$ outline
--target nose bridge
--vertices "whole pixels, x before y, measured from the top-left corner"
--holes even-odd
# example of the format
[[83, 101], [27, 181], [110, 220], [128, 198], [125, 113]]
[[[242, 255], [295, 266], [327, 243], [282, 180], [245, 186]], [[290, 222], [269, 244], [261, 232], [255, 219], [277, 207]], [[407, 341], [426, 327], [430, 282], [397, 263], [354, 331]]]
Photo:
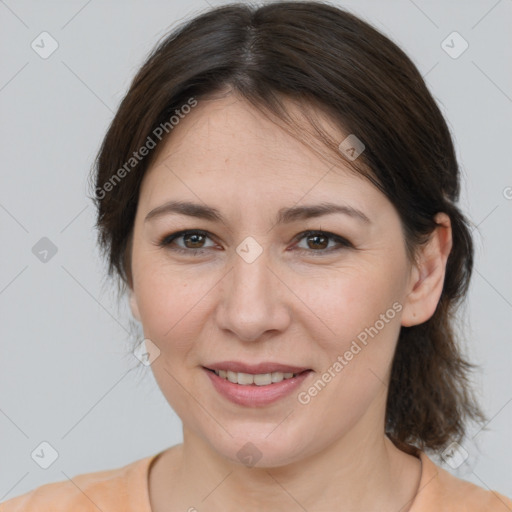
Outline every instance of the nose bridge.
[[279, 294], [279, 287], [276, 281], [276, 277], [271, 270], [272, 264], [269, 257], [268, 251], [264, 251], [262, 247], [250, 240], [246, 243], [242, 242], [233, 257], [233, 263], [231, 271], [225, 277], [223, 288], [223, 296], [221, 302], [220, 327], [231, 330], [242, 340], [254, 340], [259, 338], [268, 330], [284, 329], [288, 316]]
[[236, 302], [241, 306], [246, 302], [262, 299], [264, 294], [270, 290], [269, 283], [270, 272], [268, 266], [268, 260], [267, 255], [262, 253], [253, 260], [245, 258], [238, 253], [234, 258], [233, 269], [231, 273], [231, 298], [236, 298]]

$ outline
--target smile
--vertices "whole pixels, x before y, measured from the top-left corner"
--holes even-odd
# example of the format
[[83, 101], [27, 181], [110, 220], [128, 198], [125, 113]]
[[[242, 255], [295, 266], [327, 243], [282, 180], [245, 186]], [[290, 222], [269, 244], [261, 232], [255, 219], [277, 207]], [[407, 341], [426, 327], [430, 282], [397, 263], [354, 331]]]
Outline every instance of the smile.
[[313, 371], [309, 369], [292, 368], [297, 371], [269, 371], [267, 364], [266, 373], [252, 373], [223, 369], [202, 368], [208, 377], [214, 391], [221, 397], [236, 405], [248, 407], [264, 407], [293, 394], [297, 390]]

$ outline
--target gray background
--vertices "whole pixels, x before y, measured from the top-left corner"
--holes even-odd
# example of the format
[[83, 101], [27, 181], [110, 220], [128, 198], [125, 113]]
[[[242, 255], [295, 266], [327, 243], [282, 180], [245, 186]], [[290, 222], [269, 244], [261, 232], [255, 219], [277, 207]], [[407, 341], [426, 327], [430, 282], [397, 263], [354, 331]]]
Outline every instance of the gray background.
[[[104, 279], [104, 268], [95, 245], [94, 212], [87, 183], [88, 173], [104, 133], [136, 70], [157, 41], [183, 18], [223, 2], [203, 1], [48, 1], [0, 0], [1, 68], [0, 72], [1, 156], [0, 220], [3, 249], [0, 254], [1, 355], [0, 360], [0, 502], [40, 485], [87, 472], [117, 467], [154, 453], [181, 441], [181, 424], [160, 393], [150, 372], [129, 351], [130, 323], [125, 302], [118, 306], [113, 292]], [[467, 354], [481, 368], [475, 377], [484, 409], [491, 420], [486, 431], [472, 430], [464, 447], [469, 456], [456, 470], [443, 463], [452, 473], [512, 497], [511, 465], [512, 455], [512, 352], [511, 348], [512, 312], [511, 231], [512, 219], [512, 175], [510, 168], [512, 101], [512, 0], [434, 1], [419, 0], [367, 1], [357, 0], [338, 3], [372, 23], [402, 47], [419, 67], [450, 125], [464, 175], [462, 207], [474, 224], [477, 260], [464, 323], [467, 328]], [[43, 30], [49, 32], [60, 46], [45, 60], [30, 47]], [[42, 469], [30, 455], [45, 440], [60, 455], [48, 469]], [[446, 53], [441, 42], [455, 30], [468, 42], [469, 48], [456, 59]], [[43, 236], [51, 240], [58, 250], [43, 263], [31, 250]], [[460, 41], [447, 40], [453, 52], [461, 48]]]

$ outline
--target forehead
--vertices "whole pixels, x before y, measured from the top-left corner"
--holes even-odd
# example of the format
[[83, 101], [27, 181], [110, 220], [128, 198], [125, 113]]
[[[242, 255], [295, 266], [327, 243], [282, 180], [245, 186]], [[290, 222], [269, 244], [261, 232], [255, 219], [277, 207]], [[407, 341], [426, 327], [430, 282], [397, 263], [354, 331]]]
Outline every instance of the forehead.
[[[232, 95], [221, 99], [201, 101], [191, 112], [183, 117], [175, 127], [143, 180], [140, 198], [143, 207], [150, 208], [172, 198], [185, 198], [218, 205], [219, 209], [226, 209], [231, 201], [245, 201], [245, 208], [260, 208], [263, 203], [269, 207], [271, 203], [279, 206], [297, 203], [301, 198], [317, 201], [332, 201], [337, 198], [351, 202], [354, 207], [362, 209], [365, 203], [376, 204], [385, 197], [365, 179], [345, 167], [342, 158], [335, 166], [273, 121], [249, 103]], [[331, 133], [343, 140], [344, 135], [327, 117], [318, 112], [318, 118]], [[301, 111], [296, 105], [288, 103], [291, 113], [300, 123]]]
[[[165, 159], [167, 163], [178, 160], [191, 159], [204, 163], [198, 170], [202, 172], [216, 170], [216, 165], [223, 169], [230, 163], [235, 165], [240, 172], [244, 169], [257, 167], [261, 173], [271, 172], [275, 169], [295, 168], [300, 172], [305, 166], [318, 167], [320, 157], [262, 112], [246, 101], [232, 95], [217, 100], [200, 100], [194, 110], [184, 117], [173, 130], [156, 164]], [[292, 115], [301, 116], [300, 109], [288, 100], [287, 105]], [[297, 122], [304, 123], [304, 119]], [[323, 163], [322, 168], [327, 164]]]

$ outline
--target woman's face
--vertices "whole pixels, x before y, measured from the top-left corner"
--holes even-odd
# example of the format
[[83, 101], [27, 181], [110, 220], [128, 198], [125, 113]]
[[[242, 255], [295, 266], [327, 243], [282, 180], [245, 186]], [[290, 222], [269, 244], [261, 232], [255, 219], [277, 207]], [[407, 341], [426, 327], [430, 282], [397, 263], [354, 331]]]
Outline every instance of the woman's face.
[[[242, 100], [231, 98], [202, 102], [175, 127], [163, 151], [143, 179], [135, 222], [132, 258], [133, 291], [132, 309], [143, 325], [144, 335], [161, 350], [151, 367], [164, 396], [183, 421], [185, 431], [229, 460], [261, 464], [271, 466], [284, 465], [318, 453], [340, 440], [351, 439], [354, 444], [383, 436], [387, 382], [406, 299], [411, 287], [411, 267], [407, 259], [399, 216], [389, 200], [366, 180], [348, 172], [341, 164], [334, 168]], [[337, 212], [308, 217], [308, 208], [328, 203], [341, 207]], [[187, 214], [171, 209], [171, 202], [193, 203]], [[230, 382], [210, 370], [230, 370]], [[201, 230], [173, 239], [169, 236], [184, 230]]]

